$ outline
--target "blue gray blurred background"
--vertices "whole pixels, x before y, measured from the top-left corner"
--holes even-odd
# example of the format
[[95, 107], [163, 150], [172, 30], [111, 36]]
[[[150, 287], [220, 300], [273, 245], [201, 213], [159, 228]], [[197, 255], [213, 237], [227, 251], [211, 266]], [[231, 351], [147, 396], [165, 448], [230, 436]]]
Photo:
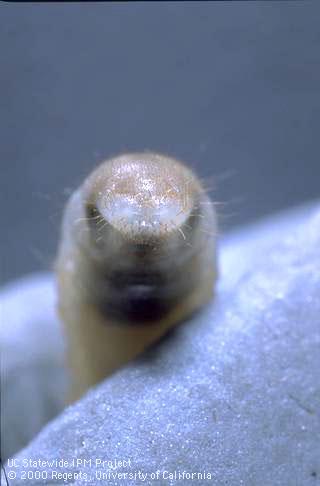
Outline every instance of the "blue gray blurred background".
[[319, 196], [320, 174], [319, 150], [320, 146], [320, 1], [273, 2], [89, 3], [54, 4], [48, 3], [0, 4], [1, 105], [0, 132], [2, 198], [1, 279], [5, 281], [31, 271], [49, 269], [53, 264], [62, 210], [69, 193], [101, 159], [126, 151], [149, 149], [167, 153], [190, 163], [206, 181], [215, 200], [225, 203], [219, 207], [222, 228], [226, 230], [276, 211]]

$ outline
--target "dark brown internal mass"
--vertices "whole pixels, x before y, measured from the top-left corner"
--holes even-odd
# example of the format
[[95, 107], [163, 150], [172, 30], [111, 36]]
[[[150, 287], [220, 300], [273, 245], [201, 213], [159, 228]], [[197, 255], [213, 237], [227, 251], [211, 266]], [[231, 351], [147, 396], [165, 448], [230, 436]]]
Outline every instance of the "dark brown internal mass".
[[133, 273], [121, 272], [114, 272], [108, 276], [107, 281], [108, 290], [102, 295], [98, 299], [95, 304], [105, 316], [114, 320], [118, 323], [130, 325], [149, 324], [156, 323], [177, 306], [181, 299], [189, 294], [192, 289], [192, 279], [182, 278], [178, 275], [176, 275], [180, 283], [172, 285], [172, 281], [165, 277], [163, 273], [159, 272], [147, 270]]
[[115, 319], [119, 323], [134, 325], [153, 323], [164, 317], [173, 306], [175, 299], [163, 299], [159, 294], [158, 290], [151, 286], [143, 285], [136, 285], [124, 289], [122, 294], [117, 297], [119, 298], [106, 299], [105, 301], [101, 301], [99, 306], [101, 311], [107, 316]]

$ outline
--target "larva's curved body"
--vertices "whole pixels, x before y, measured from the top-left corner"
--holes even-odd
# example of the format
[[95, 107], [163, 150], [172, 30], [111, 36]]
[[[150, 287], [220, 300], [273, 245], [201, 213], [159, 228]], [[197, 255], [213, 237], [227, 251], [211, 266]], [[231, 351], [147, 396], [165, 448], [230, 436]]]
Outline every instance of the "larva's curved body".
[[65, 211], [61, 238], [56, 265], [57, 272], [59, 313], [64, 324], [68, 342], [68, 359], [72, 372], [73, 388], [70, 398], [77, 399], [91, 386], [137, 355], [174, 325], [184, 319], [211, 298], [216, 275], [216, 217], [212, 206], [198, 179], [189, 169], [176, 160], [155, 153], [125, 154], [102, 163], [70, 198]]

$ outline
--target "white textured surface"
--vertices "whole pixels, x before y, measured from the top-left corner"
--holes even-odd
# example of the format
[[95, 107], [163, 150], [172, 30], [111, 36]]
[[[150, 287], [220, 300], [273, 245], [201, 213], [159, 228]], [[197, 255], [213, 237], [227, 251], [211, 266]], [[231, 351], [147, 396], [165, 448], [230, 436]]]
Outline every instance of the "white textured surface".
[[38, 274], [20, 279], [2, 289], [0, 296], [0, 305], [1, 385], [1, 457], [8, 457], [32, 439], [48, 420], [55, 416], [64, 406], [65, 371], [63, 367], [64, 345], [60, 328], [55, 315], [55, 296], [52, 278], [49, 274]]
[[[193, 480], [197, 484], [267, 486], [301, 486], [318, 484], [320, 475], [320, 209], [315, 207], [304, 215], [293, 213], [235, 235], [222, 244], [220, 259], [220, 280], [215, 301], [190, 321], [181, 326], [144, 356], [114, 375], [88, 394], [84, 399], [68, 409], [46, 427], [31, 444], [16, 456], [20, 467], [7, 469], [7, 473], [14, 471], [18, 477], [9, 484], [114, 484], [122, 485], [145, 484], [190, 484], [191, 480], [162, 478], [157, 482], [151, 480], [151, 474], [158, 471], [211, 473], [211, 479]], [[86, 465], [39, 468], [48, 472], [48, 480], [20, 480], [23, 459], [71, 461], [75, 458], [91, 460]], [[146, 479], [113, 479], [103, 482], [96, 478], [95, 459], [131, 461], [131, 467], [99, 468], [105, 473], [133, 473], [140, 471], [147, 475]], [[52, 470], [72, 474], [68, 480], [52, 478]]]

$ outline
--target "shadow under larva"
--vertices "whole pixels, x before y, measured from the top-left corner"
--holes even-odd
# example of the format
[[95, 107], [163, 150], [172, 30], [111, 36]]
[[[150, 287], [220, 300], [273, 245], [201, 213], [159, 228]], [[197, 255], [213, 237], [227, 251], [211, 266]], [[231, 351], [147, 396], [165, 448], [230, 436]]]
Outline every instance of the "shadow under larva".
[[216, 243], [217, 229], [215, 209], [197, 176], [184, 164], [172, 158], [154, 153], [132, 153], [113, 158], [100, 164], [71, 196], [66, 206], [63, 219], [61, 236], [56, 263], [59, 313], [63, 322], [68, 345], [68, 361], [72, 371], [72, 384], [71, 399], [79, 398], [91, 385], [96, 383], [160, 338], [173, 326], [186, 318], [211, 298], [216, 277]]

